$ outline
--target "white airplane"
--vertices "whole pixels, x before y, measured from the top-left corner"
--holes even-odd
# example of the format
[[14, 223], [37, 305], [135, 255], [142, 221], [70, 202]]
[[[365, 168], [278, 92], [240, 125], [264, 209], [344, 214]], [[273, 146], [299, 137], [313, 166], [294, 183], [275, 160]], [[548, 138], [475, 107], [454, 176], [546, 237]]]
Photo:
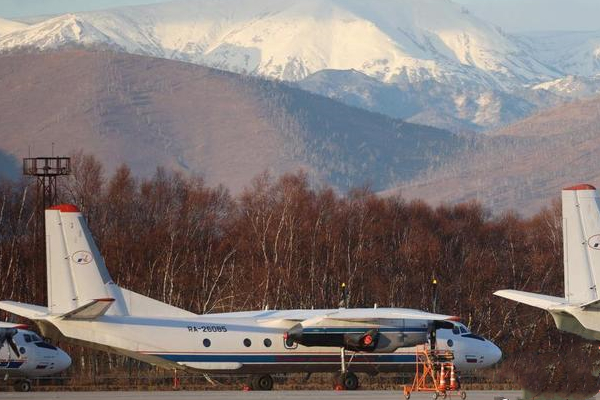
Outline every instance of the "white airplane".
[[413, 371], [416, 358], [415, 346], [425, 344], [437, 332], [437, 348], [453, 350], [457, 369], [466, 370], [490, 366], [500, 359], [502, 351], [491, 342], [471, 333], [453, 317], [399, 308], [258, 311], [200, 315], [160, 302], [117, 286], [112, 280], [83, 217], [74, 205], [59, 205], [46, 210], [46, 232], [48, 287], [48, 307], [5, 301], [0, 302], [1, 309], [30, 319], [38, 325], [45, 336], [67, 339], [85, 346], [117, 353], [170, 369], [183, 369], [206, 373], [250, 375], [249, 385], [255, 390], [271, 390], [273, 383], [271, 374], [293, 372], [338, 372], [338, 383], [349, 389], [354, 389], [359, 385], [355, 372], [396, 372], [404, 368]]
[[18, 391], [27, 392], [31, 390], [31, 383], [29, 379], [58, 373], [71, 366], [71, 358], [62, 350], [44, 341], [35, 333], [28, 330], [26, 325], [0, 322], [0, 372], [6, 381], [9, 377], [17, 378], [13, 388]]
[[548, 311], [552, 316], [558, 329], [575, 334], [590, 340], [600, 340], [600, 298], [597, 284], [600, 278], [600, 198], [595, 187], [585, 184], [562, 189], [563, 242], [564, 256], [564, 297], [556, 297], [514, 290], [502, 290], [495, 292], [495, 295], [522, 303]]

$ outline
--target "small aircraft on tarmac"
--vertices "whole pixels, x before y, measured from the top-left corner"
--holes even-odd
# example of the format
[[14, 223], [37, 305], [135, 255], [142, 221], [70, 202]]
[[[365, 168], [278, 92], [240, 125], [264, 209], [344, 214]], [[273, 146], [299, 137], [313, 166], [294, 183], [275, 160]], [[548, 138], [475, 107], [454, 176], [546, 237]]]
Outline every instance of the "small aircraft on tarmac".
[[17, 378], [14, 385], [16, 391], [27, 392], [31, 390], [31, 383], [29, 379], [58, 373], [71, 366], [71, 358], [62, 350], [44, 341], [35, 333], [27, 330], [27, 325], [0, 322], [0, 373], [4, 375], [5, 380], [11, 377]]
[[502, 290], [495, 292], [495, 295], [546, 310], [551, 314], [558, 329], [575, 334], [590, 340], [600, 340], [600, 319], [597, 314], [600, 309], [600, 298], [598, 285], [600, 277], [600, 197], [595, 187], [587, 184], [576, 185], [562, 190], [563, 240], [564, 258], [564, 283], [565, 297], [557, 297], [514, 290]]
[[272, 374], [294, 372], [337, 372], [337, 384], [348, 389], [356, 389], [359, 383], [355, 372], [397, 372], [403, 369], [414, 370], [416, 359], [415, 346], [425, 344], [429, 340], [441, 350], [448, 349], [454, 352], [456, 368], [460, 371], [490, 366], [501, 358], [501, 350], [491, 342], [470, 332], [453, 317], [414, 310], [397, 308], [302, 310], [269, 310], [200, 315], [160, 302], [120, 287], [113, 282], [83, 216], [74, 205], [58, 205], [45, 211], [48, 283], [48, 307], [6, 301], [0, 302], [1, 309], [35, 321], [44, 336], [66, 339], [85, 346], [110, 351], [173, 370], [190, 370], [207, 374], [214, 373], [250, 376], [249, 385], [254, 390], [270, 390], [273, 385]]

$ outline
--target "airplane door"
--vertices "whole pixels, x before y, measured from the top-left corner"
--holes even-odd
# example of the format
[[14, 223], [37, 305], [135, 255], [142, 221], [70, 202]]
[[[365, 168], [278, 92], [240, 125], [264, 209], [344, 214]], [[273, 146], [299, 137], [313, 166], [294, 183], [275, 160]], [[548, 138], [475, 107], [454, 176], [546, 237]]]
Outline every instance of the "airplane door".
[[406, 332], [405, 331], [406, 324], [404, 319], [401, 319], [396, 321], [396, 325], [398, 326], [400, 332], [398, 333], [399, 345], [404, 348], [406, 342], [407, 336]]

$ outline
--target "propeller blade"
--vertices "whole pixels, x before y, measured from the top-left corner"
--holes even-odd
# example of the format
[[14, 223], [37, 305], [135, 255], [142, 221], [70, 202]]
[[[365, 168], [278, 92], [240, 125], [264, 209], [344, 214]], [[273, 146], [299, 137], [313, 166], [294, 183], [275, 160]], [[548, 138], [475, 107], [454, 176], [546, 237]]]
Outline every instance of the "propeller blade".
[[436, 330], [441, 329], [451, 329], [455, 326], [454, 325], [452, 322], [445, 320], [436, 320], [434, 323], [434, 327]]
[[22, 357], [21, 356], [18, 347], [14, 341], [13, 342], [12, 335], [11, 337], [7, 337], [6, 340], [10, 347], [18, 358]]
[[10, 349], [12, 349], [16, 356], [20, 359], [20, 353], [16, 344], [13, 340], [13, 337], [17, 334], [18, 330], [14, 328], [0, 328], [0, 348], [4, 346], [5, 343], [8, 343], [9, 347], [9, 358], [10, 356]]

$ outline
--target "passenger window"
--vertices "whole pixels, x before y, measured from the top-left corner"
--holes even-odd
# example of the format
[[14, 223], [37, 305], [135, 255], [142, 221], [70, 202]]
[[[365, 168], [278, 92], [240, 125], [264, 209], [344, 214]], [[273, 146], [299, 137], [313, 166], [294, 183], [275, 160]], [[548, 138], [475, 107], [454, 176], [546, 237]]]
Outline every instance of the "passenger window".
[[24, 334], [24, 338], [26, 343], [31, 343], [32, 340], [31, 335], [27, 334]]
[[264, 339], [264, 346], [267, 347], [271, 347], [272, 343], [273, 342], [269, 339], [268, 338]]
[[251, 340], [247, 338], [245, 339], [244, 339], [243, 343], [245, 347], [250, 347], [251, 345]]
[[208, 347], [207, 348], [211, 346], [211, 341], [207, 338], [203, 340], [203, 343], [204, 347]]

